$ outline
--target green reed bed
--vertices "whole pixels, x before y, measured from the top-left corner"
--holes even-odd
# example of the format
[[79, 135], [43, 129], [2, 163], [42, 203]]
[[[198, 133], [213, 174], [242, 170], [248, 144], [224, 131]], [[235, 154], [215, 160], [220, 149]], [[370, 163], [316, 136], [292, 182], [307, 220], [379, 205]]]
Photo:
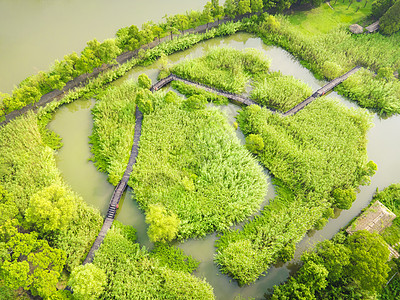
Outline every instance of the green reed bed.
[[244, 220], [258, 209], [266, 194], [266, 179], [262, 169], [251, 155], [240, 143], [235, 135], [234, 130], [227, 122], [226, 118], [216, 109], [193, 106], [191, 98], [173, 103], [166, 103], [163, 99], [163, 94], [157, 94], [154, 112], [144, 116], [139, 155], [129, 183], [135, 192], [138, 201], [143, 209], [147, 211], [150, 205], [159, 204], [178, 216], [180, 223], [178, 234], [179, 239], [203, 236], [209, 232], [224, 230], [236, 223]]

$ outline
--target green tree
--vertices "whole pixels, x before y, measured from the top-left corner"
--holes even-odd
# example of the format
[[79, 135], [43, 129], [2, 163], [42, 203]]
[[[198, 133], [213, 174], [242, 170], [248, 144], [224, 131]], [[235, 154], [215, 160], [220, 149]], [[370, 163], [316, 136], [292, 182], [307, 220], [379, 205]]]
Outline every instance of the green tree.
[[40, 232], [45, 233], [53, 231], [65, 229], [73, 217], [76, 211], [76, 203], [73, 195], [63, 187], [58, 185], [53, 185], [48, 187], [47, 187], [33, 195], [30, 200], [26, 213], [26, 220], [35, 228]]
[[332, 193], [333, 198], [335, 199], [335, 203], [334, 203], [338, 208], [343, 209], [350, 209], [352, 205], [356, 198], [356, 192], [352, 189], [344, 189], [336, 188]]
[[244, 14], [249, 13], [251, 12], [250, 1], [251, 0], [239, 0], [238, 4], [237, 9], [238, 14], [240, 15]]
[[6, 189], [2, 186], [0, 184], [0, 212], [1, 210], [0, 219], [0, 226], [4, 224], [7, 221], [14, 218], [18, 213], [18, 210], [11, 194], [8, 193]]
[[153, 94], [147, 89], [141, 89], [137, 94], [136, 98], [136, 102], [139, 108], [142, 113], [147, 114], [151, 113], [153, 110]]
[[145, 74], [144, 73], [138, 76], [138, 83], [141, 88], [148, 89], [152, 86], [152, 82], [150, 78]]
[[357, 231], [347, 239], [346, 245], [351, 251], [350, 262], [347, 268], [347, 275], [358, 285], [363, 289], [369, 291], [375, 291], [380, 289], [385, 283], [390, 269], [387, 263], [389, 256], [389, 249], [381, 236], [375, 233], [370, 233], [366, 231]]
[[251, 12], [255, 13], [256, 12], [261, 12], [263, 9], [263, 1], [261, 0], [251, 0]]
[[180, 222], [178, 216], [172, 212], [168, 213], [164, 206], [157, 204], [150, 204], [149, 207], [148, 212], [146, 216], [146, 223], [150, 224], [148, 231], [148, 235], [150, 239], [154, 242], [165, 242], [172, 241], [176, 236]]
[[104, 271], [98, 267], [90, 263], [85, 265], [81, 265], [77, 267], [72, 271], [68, 284], [72, 288], [73, 292], [73, 298], [79, 300], [88, 300], [97, 299], [102, 292], [107, 281], [107, 277]]
[[260, 135], [256, 134], [249, 134], [246, 138], [246, 148], [251, 152], [255, 154], [257, 154], [261, 152], [264, 148], [264, 143], [263, 139]]
[[201, 18], [202, 22], [207, 23], [213, 22], [214, 21], [213, 14], [213, 7], [211, 3], [212, 2], [207, 2], [204, 7], [203, 10]]
[[121, 49], [117, 46], [115, 39], [107, 39], [101, 43], [98, 50], [98, 56], [100, 60], [104, 63], [110, 63], [121, 53]]
[[179, 99], [178, 95], [174, 92], [172, 91], [168, 91], [165, 96], [165, 101], [168, 103], [177, 103]]
[[232, 0], [226, 0], [224, 4], [224, 7], [225, 15], [229, 16], [230, 18], [234, 18], [236, 15], [236, 6], [234, 1]]
[[37, 239], [37, 233], [23, 233], [18, 231], [23, 229], [16, 220], [10, 220], [0, 228], [0, 242], [1, 252], [5, 254], [0, 256], [0, 278], [5, 285], [13, 289], [22, 288], [26, 290], [30, 290], [33, 296], [39, 296], [45, 298], [49, 297], [57, 291], [56, 285], [66, 260], [66, 255], [62, 250], [56, 249], [49, 246], [47, 241]]

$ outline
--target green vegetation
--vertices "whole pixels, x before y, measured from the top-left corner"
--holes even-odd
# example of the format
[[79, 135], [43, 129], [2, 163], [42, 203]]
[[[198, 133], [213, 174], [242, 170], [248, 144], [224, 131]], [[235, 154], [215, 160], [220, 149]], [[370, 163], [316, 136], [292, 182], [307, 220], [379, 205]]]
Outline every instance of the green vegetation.
[[375, 18], [379, 18], [383, 15], [384, 15], [387, 10], [394, 4], [395, 0], [375, 0], [372, 4], [372, 14]]
[[382, 234], [383, 237], [387, 243], [395, 247], [396, 250], [400, 250], [400, 245], [398, 244], [400, 241], [400, 218], [398, 217], [400, 214], [400, 184], [392, 184], [381, 191], [377, 191], [377, 192], [374, 196], [373, 201], [378, 200], [397, 216], [394, 220], [391, 226], [385, 229]]
[[150, 255], [152, 257], [157, 259], [161, 265], [165, 266], [173, 270], [178, 271], [184, 271], [190, 273], [196, 270], [200, 262], [196, 260], [190, 256], [186, 256], [181, 249], [173, 246], [171, 246], [165, 243], [156, 243], [156, 244]]
[[339, 27], [348, 26], [355, 23], [358, 23], [369, 15], [371, 11], [371, 1], [363, 0], [359, 2], [354, 2], [349, 6], [350, 1], [332, 1], [328, 3], [333, 7], [333, 9], [326, 3], [324, 3], [319, 7], [304, 11], [297, 11], [289, 17], [291, 23], [296, 26], [296, 28], [306, 35], [326, 34]]
[[321, 97], [293, 116], [284, 117], [254, 105], [246, 108], [239, 114], [238, 121], [241, 128], [248, 137], [254, 134], [262, 138], [264, 146], [258, 153], [259, 160], [278, 180], [280, 187], [277, 191], [278, 197], [263, 210], [262, 215], [245, 225], [242, 231], [232, 231], [225, 233], [217, 243], [218, 251], [216, 262], [220, 265], [222, 272], [229, 274], [241, 284], [253, 283], [270, 265], [278, 260], [286, 260], [294, 246], [305, 235], [306, 231], [314, 227], [321, 229], [332, 215], [333, 211], [331, 207], [338, 204], [337, 198], [332, 197], [331, 193], [338, 189], [355, 189], [358, 185], [369, 183], [369, 177], [375, 173], [374, 163], [367, 164], [366, 145], [366, 134], [371, 125], [371, 116], [364, 110], [349, 109], [332, 99]]
[[226, 97], [220, 96], [214, 93], [206, 91], [204, 89], [189, 85], [179, 81], [174, 81], [171, 83], [171, 87], [187, 97], [188, 98], [191, 96], [196, 95], [200, 95], [204, 97], [208, 102], [213, 102], [213, 103], [222, 105], [223, 104], [227, 104], [229, 100]]
[[148, 212], [146, 216], [146, 223], [149, 223], [148, 236], [154, 243], [159, 241], [164, 242], [170, 242], [176, 237], [180, 223], [180, 221], [176, 214], [172, 212], [168, 212], [162, 205], [158, 204], [150, 204], [148, 207]]
[[227, 91], [238, 94], [243, 93], [248, 82], [251, 78], [265, 74], [268, 70], [270, 63], [261, 52], [254, 49], [248, 49], [241, 51], [229, 48], [214, 48], [207, 52], [205, 56], [193, 59], [183, 61], [172, 68], [171, 71], [175, 74], [182, 77]]
[[292, 76], [284, 76], [279, 72], [274, 72], [257, 79], [253, 84], [254, 88], [251, 93], [251, 98], [262, 105], [265, 105], [280, 111], [285, 112], [292, 108], [304, 100], [312, 94], [312, 89], [308, 85], [301, 81], [296, 79]]
[[383, 15], [380, 19], [380, 23], [379, 24], [380, 28], [380, 32], [387, 35], [391, 35], [396, 32], [400, 30], [400, 2], [396, 1]]
[[[382, 116], [390, 116], [400, 112], [400, 81], [394, 78], [388, 79], [376, 77], [373, 71], [377, 72], [382, 68], [388, 67], [392, 72], [400, 68], [400, 53], [398, 49], [400, 34], [395, 34], [390, 37], [385, 37], [379, 34], [367, 35], [352, 35], [344, 28], [338, 28], [325, 34], [309, 35], [303, 33], [291, 22], [291, 18], [279, 16], [274, 17], [264, 14], [259, 24], [248, 25], [247, 30], [254, 32], [263, 39], [265, 43], [275, 44], [284, 48], [302, 60], [315, 74], [325, 77], [330, 80], [358, 65], [371, 69], [359, 71], [336, 88], [340, 93], [359, 103], [363, 107], [374, 109]], [[271, 17], [280, 25], [273, 29], [269, 26]]]
[[133, 138], [135, 123], [136, 97], [139, 90], [138, 86], [133, 82], [129, 81], [118, 87], [111, 87], [99, 96], [92, 111], [94, 123], [93, 124], [93, 133], [90, 138], [90, 142], [92, 145], [91, 150], [94, 156], [93, 160], [98, 170], [108, 173], [108, 179], [113, 185], [117, 185], [123, 175], [129, 160], [130, 152], [133, 142]]
[[178, 239], [203, 236], [207, 233], [217, 230], [222, 231], [236, 223], [244, 220], [258, 209], [266, 193], [266, 183], [264, 174], [256, 162], [238, 141], [232, 127], [228, 125], [224, 116], [217, 109], [186, 109], [185, 101], [181, 100], [176, 103], [165, 103], [163, 93], [156, 93], [154, 112], [144, 116], [139, 155], [130, 179], [129, 184], [134, 190], [138, 201], [143, 209], [148, 213], [151, 204], [160, 204], [166, 209], [166, 215], [176, 214], [180, 221]]
[[89, 207], [63, 183], [59, 172], [56, 167], [53, 150], [45, 145], [40, 134], [40, 127], [36, 118], [31, 112], [19, 118], [2, 127], [0, 131], [0, 205], [2, 209], [2, 215], [0, 219], [1, 233], [1, 250], [2, 282], [7, 288], [16, 289], [20, 287], [42, 297], [54, 297], [62, 292], [57, 291], [56, 285], [63, 269], [69, 271], [82, 262], [100, 229], [102, 222], [99, 212]]
[[77, 267], [72, 271], [68, 284], [73, 290], [73, 298], [79, 300], [93, 299], [97, 299], [103, 291], [106, 283], [107, 278], [104, 271], [91, 263], [90, 263], [85, 265], [81, 265]]
[[104, 271], [107, 277], [107, 283], [103, 291], [99, 297], [103, 299], [192, 299], [214, 299], [212, 288], [208, 283], [189, 274], [185, 271], [171, 269], [158, 262], [157, 258], [150, 255], [129, 237], [126, 233], [125, 226], [118, 225], [109, 230], [102, 244], [96, 253], [93, 264]]
[[274, 293], [271, 299], [367, 299], [373, 297], [376, 291], [379, 291], [386, 282], [389, 269], [388, 263], [389, 251], [384, 242], [377, 233], [373, 234], [366, 231], [359, 231], [350, 236], [346, 236], [342, 233], [337, 234], [332, 241], [328, 240], [321, 242], [315, 247], [314, 252], [307, 252], [303, 254], [301, 259], [303, 264], [295, 276], [290, 278], [286, 284], [279, 286], [275, 286]]

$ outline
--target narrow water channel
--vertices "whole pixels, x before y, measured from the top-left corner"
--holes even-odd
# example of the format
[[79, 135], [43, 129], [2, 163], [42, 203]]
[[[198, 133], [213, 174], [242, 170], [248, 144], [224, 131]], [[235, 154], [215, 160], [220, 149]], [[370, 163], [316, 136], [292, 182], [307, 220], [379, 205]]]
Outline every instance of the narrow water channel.
[[[57, 112], [49, 127], [61, 135], [64, 145], [58, 154], [58, 165], [66, 180], [74, 190], [81, 194], [87, 202], [97, 207], [104, 213], [112, 193], [112, 187], [106, 180], [106, 175], [99, 173], [88, 159], [90, 155], [88, 141], [92, 125], [90, 110], [93, 104], [93, 100], [88, 101], [78, 101], [63, 107]], [[369, 202], [376, 188], [382, 189], [392, 183], [400, 182], [400, 139], [398, 139], [398, 128], [400, 128], [400, 116], [395, 117], [385, 120], [381, 120], [375, 116], [374, 121], [375, 127], [369, 131], [368, 156], [378, 164], [378, 171], [372, 179], [371, 186], [361, 187], [357, 199], [350, 210], [340, 212], [335, 219], [331, 219], [324, 229], [310, 232], [299, 244], [296, 253], [297, 257], [316, 242], [325, 239], [329, 239], [361, 211]], [[241, 287], [227, 276], [221, 274], [213, 262], [215, 252], [214, 243], [217, 237], [214, 233], [203, 239], [191, 240], [176, 244], [188, 254], [201, 261], [199, 268], [194, 274], [200, 277], [204, 277], [213, 287], [217, 299], [233, 299], [238, 296], [262, 299], [269, 288], [284, 281], [296, 267], [295, 261], [270, 268], [265, 276], [261, 277], [256, 283], [249, 286]], [[254, 48], [261, 50], [272, 60], [271, 67], [272, 72], [279, 70], [285, 75], [291, 75], [309, 84], [315, 90], [325, 83], [318, 80], [291, 55], [278, 47], [264, 45], [261, 40], [250, 35], [241, 33], [229, 37], [203, 42], [188, 50], [171, 55], [169, 59], [171, 65], [185, 58], [201, 56], [208, 48], [218, 46], [229, 46], [237, 49]], [[116, 219], [127, 225], [131, 225], [137, 229], [138, 243], [151, 249], [152, 245], [146, 236], [147, 226], [144, 222], [145, 218], [134, 199], [132, 190], [127, 190]], [[157, 63], [145, 68], [136, 68], [114, 84], [118, 85], [128, 79], [135, 78], [142, 73], [146, 73], [155, 82], [157, 72]], [[227, 117], [228, 122], [233, 123], [239, 107], [233, 104], [219, 107]], [[346, 105], [353, 107], [357, 106], [333, 92], [328, 97], [337, 97]], [[271, 184], [266, 200], [270, 199], [275, 195]], [[242, 142], [244, 138], [239, 129], [237, 133]]]

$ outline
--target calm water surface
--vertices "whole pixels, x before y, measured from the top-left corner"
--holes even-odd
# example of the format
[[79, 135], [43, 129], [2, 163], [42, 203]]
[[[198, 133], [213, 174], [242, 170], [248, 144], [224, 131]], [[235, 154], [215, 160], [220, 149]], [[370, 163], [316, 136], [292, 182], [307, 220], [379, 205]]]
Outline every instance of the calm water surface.
[[14, 86], [25, 78], [42, 70], [47, 70], [56, 59], [61, 60], [64, 56], [74, 51], [79, 52], [86, 46], [86, 42], [95, 38], [101, 41], [108, 38], [113, 38], [115, 33], [119, 28], [132, 25], [140, 26], [144, 23], [151, 20], [159, 22], [165, 14], [171, 15], [192, 10], [200, 10], [207, 1], [203, 0], [190, 1], [176, 0], [148, 0], [144, 1], [132, 0], [121, 0], [115, 1], [105, 0], [0, 0], [0, 92], [10, 92]]
[[[55, 131], [63, 137], [64, 146], [57, 155], [58, 165], [66, 180], [74, 190], [81, 194], [87, 202], [99, 208], [104, 214], [112, 192], [112, 187], [106, 180], [106, 176], [98, 172], [89, 160], [90, 155], [88, 141], [88, 137], [91, 133], [92, 123], [90, 110], [95, 100], [88, 101], [78, 101], [63, 107], [57, 112], [49, 127]], [[394, 117], [387, 120], [381, 120], [374, 116], [374, 126], [369, 133], [368, 156], [378, 164], [378, 171], [372, 179], [371, 186], [361, 187], [356, 201], [350, 210], [338, 213], [336, 219], [331, 219], [324, 229], [310, 232], [299, 244], [296, 253], [297, 259], [301, 253], [318, 241], [330, 238], [353, 218], [369, 203], [376, 188], [382, 189], [392, 183], [400, 181], [400, 140], [397, 135], [400, 127], [400, 117]], [[190, 240], [176, 244], [188, 254], [201, 261], [199, 268], [195, 274], [200, 277], [205, 277], [212, 286], [218, 299], [232, 299], [238, 295], [262, 299], [267, 289], [285, 280], [296, 268], [295, 261], [271, 267], [266, 276], [262, 277], [254, 284], [244, 287], [240, 287], [227, 276], [221, 274], [213, 262], [215, 252], [214, 243], [217, 237], [213, 234], [203, 239], [197, 240]], [[306, 69], [291, 55], [280, 48], [267, 46], [259, 39], [247, 34], [238, 34], [227, 38], [211, 40], [197, 45], [186, 51], [174, 54], [169, 57], [170, 63], [175, 63], [187, 57], [198, 57], [211, 47], [220, 46], [228, 46], [240, 49], [249, 47], [261, 50], [272, 60], [271, 70], [275, 71], [279, 70], [286, 75], [291, 75], [306, 82], [315, 90], [325, 83], [315, 79], [311, 72]], [[136, 228], [138, 232], [138, 242], [148, 248], [152, 248], [152, 244], [147, 237], [147, 226], [144, 221], [145, 217], [134, 200], [132, 190], [127, 190], [119, 209], [117, 219]], [[149, 67], [134, 69], [123, 78], [114, 83], [118, 85], [125, 80], [135, 78], [142, 73], [146, 73], [154, 82], [158, 72], [157, 63]], [[228, 122], [233, 123], [239, 107], [230, 104], [219, 108], [226, 114]], [[356, 106], [332, 92], [328, 97], [338, 97], [347, 106]], [[274, 188], [269, 184], [269, 190], [266, 200], [271, 199], [274, 195]], [[239, 129], [237, 133], [239, 139], [243, 142], [243, 136]]]

